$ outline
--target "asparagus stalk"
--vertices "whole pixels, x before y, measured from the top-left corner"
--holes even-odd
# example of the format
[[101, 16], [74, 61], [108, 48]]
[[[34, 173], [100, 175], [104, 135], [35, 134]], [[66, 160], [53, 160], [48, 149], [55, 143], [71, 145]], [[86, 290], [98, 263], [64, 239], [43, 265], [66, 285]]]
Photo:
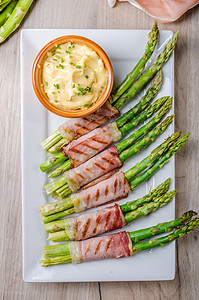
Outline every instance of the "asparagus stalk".
[[1, 10], [0, 17], [0, 26], [2, 26], [6, 21], [7, 20], [14, 9], [18, 1], [19, 0], [13, 0], [9, 3], [10, 4], [6, 6], [2, 12]]
[[[152, 202], [146, 204], [132, 212], [130, 212], [124, 215], [124, 217], [127, 223], [130, 223], [157, 210], [159, 208], [165, 205], [172, 200], [175, 195], [178, 191], [171, 191], [156, 199]], [[48, 240], [55, 242], [74, 240], [76, 238], [71, 238], [68, 231], [64, 228], [65, 229], [60, 231], [54, 232], [49, 234]], [[62, 219], [59, 225], [64, 223]]]
[[7, 37], [19, 26], [21, 22], [28, 10], [33, 1], [34, 0], [19, 0], [17, 3], [17, 4], [12, 13], [8, 19], [5, 23], [1, 28], [0, 33], [0, 43], [4, 42]]
[[177, 31], [173, 36], [169, 42], [167, 44], [161, 53], [153, 63], [151, 67], [137, 79], [127, 91], [115, 102], [110, 102], [118, 109], [126, 103], [129, 99], [133, 98], [138, 91], [139, 90], [151, 79], [162, 66], [168, 60], [175, 48], [177, 42], [179, 31]]
[[144, 148], [149, 146], [155, 139], [165, 131], [168, 126], [172, 121], [174, 117], [174, 115], [170, 115], [172, 116], [167, 117], [163, 122], [154, 129], [149, 132], [144, 138], [140, 140], [130, 147], [122, 152], [119, 156], [120, 160], [123, 162], [137, 153]]
[[139, 129], [136, 131], [134, 131], [132, 135], [131, 135], [127, 138], [116, 145], [119, 154], [120, 154], [126, 149], [132, 145], [137, 139], [145, 134], [155, 126], [165, 115], [170, 109], [172, 105], [172, 98], [169, 98], [164, 105], [156, 115], [147, 123]]
[[66, 139], [62, 138], [62, 139], [49, 149], [48, 150], [49, 153], [54, 154], [61, 150], [64, 146], [68, 144], [68, 141]]
[[58, 130], [57, 130], [52, 134], [40, 144], [44, 150], [48, 150], [49, 149], [56, 143], [62, 139], [62, 137]]
[[179, 229], [177, 229], [172, 233], [166, 236], [156, 239], [144, 242], [137, 243], [133, 245], [133, 252], [135, 253], [139, 251], [147, 250], [153, 248], [166, 245], [167, 244], [179, 238], [179, 237], [183, 237], [185, 234], [189, 234], [190, 233], [199, 226], [199, 218], [195, 218], [186, 224], [186, 225]]
[[159, 32], [158, 27], [156, 22], [148, 36], [148, 42], [146, 46], [144, 54], [141, 58], [137, 64], [134, 68], [126, 77], [115, 90], [112, 94], [112, 102], [115, 102], [131, 85], [138, 76], [140, 74], [141, 74], [147, 62], [153, 53], [158, 40]]
[[[196, 219], [191, 220], [181, 228], [178, 228], [178, 223], [182, 223], [178, 220], [176, 220], [162, 224], [157, 225], [146, 229], [147, 233], [146, 235], [142, 235], [140, 231], [141, 237], [137, 239], [139, 240], [142, 238], [148, 238], [165, 232], [170, 231], [170, 226], [176, 228], [172, 223], [176, 223], [177, 229], [172, 233], [157, 239], [136, 243], [133, 244], [134, 239], [136, 239], [133, 232], [129, 232], [130, 238], [132, 234], [132, 244], [133, 254], [137, 252], [165, 245], [185, 235], [190, 233], [199, 226], [199, 218], [194, 218]], [[45, 259], [41, 260], [40, 261], [41, 266], [46, 267], [52, 265], [70, 263], [72, 262], [71, 254], [70, 249], [70, 243], [62, 244], [50, 246], [44, 246], [44, 255]], [[82, 243], [81, 241], [76, 243]], [[184, 219], [182, 222], [183, 223]]]
[[122, 127], [120, 128], [119, 129], [123, 136], [128, 133], [129, 130], [135, 127], [145, 120], [151, 117], [153, 113], [158, 111], [160, 108], [165, 102], [170, 104], [167, 104], [167, 107], [172, 105], [172, 98], [167, 97], [163, 97], [158, 99], [148, 107], [140, 114], [134, 118]]
[[51, 171], [48, 176], [49, 178], [53, 178], [58, 176], [62, 174], [69, 169], [69, 165], [68, 161], [65, 161], [65, 162], [61, 164], [56, 168]]
[[[138, 176], [130, 182], [130, 185], [132, 190], [137, 186], [148, 179], [156, 172], [165, 165], [174, 154], [179, 151], [184, 144], [185, 144], [189, 137], [190, 133], [189, 133], [178, 139], [180, 140], [178, 140], [176, 143], [172, 145], [168, 151], [160, 157], [156, 163], [151, 167], [145, 171], [145, 172]], [[131, 170], [129, 170], [129, 180], [131, 180], [131, 175], [130, 177]], [[134, 178], [134, 173], [133, 176]]]
[[[56, 166], [62, 162], [64, 162], [69, 158], [67, 157], [61, 153], [59, 153], [45, 161], [44, 163], [40, 164], [40, 169], [42, 172], [46, 172], [47, 171], [53, 167]], [[67, 161], [68, 168], [70, 168], [70, 161]]]
[[155, 226], [139, 230], [132, 232], [129, 233], [131, 239], [133, 243], [136, 243], [140, 241], [141, 240], [147, 239], [155, 235], [165, 233], [172, 230], [174, 228], [176, 228], [180, 226], [185, 223], [190, 221], [194, 215], [198, 214], [197, 213], [191, 210], [187, 212], [186, 212], [179, 218], [172, 221], [167, 222], [158, 224]]
[[[117, 127], [121, 131], [123, 135], [143, 121], [151, 116], [153, 112], [157, 111], [160, 107], [167, 99], [169, 97], [163, 97], [154, 102], [149, 108], [146, 108], [151, 100], [153, 99], [159, 90], [162, 83], [162, 79], [163, 77], [161, 69], [154, 79], [150, 87], [143, 98], [140, 101], [140, 102], [131, 109], [116, 121]], [[45, 161], [39, 166], [42, 172], [48, 171], [48, 170], [62, 162], [67, 161], [68, 157], [61, 153], [60, 153]], [[47, 151], [51, 152], [52, 148], [56, 148], [56, 152], [62, 148], [63, 144], [62, 140], [66, 141], [62, 139]], [[57, 168], [55, 172], [49, 177], [54, 177], [60, 175], [60, 169], [65, 169], [66, 165], [63, 164]], [[120, 124], [126, 124], [129, 120], [132, 120], [128, 124], [124, 129], [118, 127], [124, 126]], [[140, 111], [145, 111], [138, 116], [137, 115]], [[67, 166], [69, 166], [68, 162]]]
[[9, 3], [13, 0], [2, 0], [0, 3], [0, 12], [9, 5]]
[[153, 80], [150, 87], [149, 88], [145, 94], [141, 99], [131, 110], [126, 113], [125, 113], [117, 120], [116, 121], [117, 127], [120, 128], [134, 117], [143, 111], [148, 105], [151, 101], [156, 95], [160, 89], [162, 85], [163, 79], [163, 74], [161, 69], [160, 69]]

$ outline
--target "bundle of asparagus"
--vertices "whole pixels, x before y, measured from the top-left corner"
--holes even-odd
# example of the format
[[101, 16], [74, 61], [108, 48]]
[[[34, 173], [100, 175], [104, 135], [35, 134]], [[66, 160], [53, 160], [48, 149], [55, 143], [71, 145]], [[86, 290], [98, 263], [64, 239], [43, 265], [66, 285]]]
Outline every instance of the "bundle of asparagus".
[[99, 210], [95, 212], [79, 215], [81, 216], [75, 217], [67, 218], [45, 224], [46, 231], [50, 233], [48, 239], [54, 242], [66, 241], [71, 240], [80, 240], [85, 239], [114, 230], [119, 229], [132, 222], [146, 215], [155, 211], [159, 208], [165, 205], [171, 201], [177, 192], [178, 191], [173, 191], [167, 192], [169, 187], [170, 178], [164, 182], [148, 194], [141, 198], [134, 201], [128, 202], [120, 206], [116, 203], [114, 206]]
[[[41, 144], [44, 150], [48, 150], [49, 152], [54, 154], [58, 151], [65, 145], [82, 135], [89, 132], [105, 122], [109, 119], [115, 116], [117, 113], [115, 110], [120, 108], [128, 101], [133, 98], [138, 91], [159, 71], [164, 63], [168, 60], [174, 49], [177, 42], [178, 32], [175, 33], [171, 39], [167, 44], [162, 52], [154, 62], [150, 68], [144, 73], [135, 81], [139, 73], [143, 70], [144, 62], [146, 63], [150, 52], [150, 56], [154, 50], [154, 42], [156, 45], [158, 33], [157, 25], [155, 24], [149, 36], [149, 42], [145, 50], [145, 53], [134, 69], [127, 77], [113, 94], [113, 98], [112, 101], [113, 105], [110, 109], [110, 104], [106, 102], [104, 110], [101, 106], [99, 113], [98, 111], [94, 114], [89, 115], [89, 117], [75, 119], [68, 121], [59, 127], [60, 128], [43, 142]], [[107, 104], [109, 107], [109, 113], [107, 113]]]
[[[157, 171], [165, 165], [168, 162], [170, 157], [174, 155], [185, 143], [188, 139], [189, 133], [179, 138], [181, 132], [176, 132], [168, 138], [156, 148], [145, 158], [125, 173], [121, 172], [112, 176], [110, 178], [100, 182], [68, 197], [42, 206], [40, 212], [44, 223], [48, 223], [76, 212], [84, 211], [92, 207], [95, 207], [113, 201], [127, 197], [129, 192], [152, 176]], [[130, 211], [131, 207], [129, 207]]]
[[[46, 267], [52, 265], [71, 263], [78, 263], [103, 259], [127, 257], [131, 256], [137, 252], [165, 245], [191, 232], [199, 226], [199, 218], [191, 219], [196, 213], [191, 211], [186, 213], [180, 218], [175, 220], [132, 232], [120, 232], [115, 234], [102, 236], [91, 238], [87, 240], [70, 242], [66, 244], [61, 244], [50, 246], [44, 246], [44, 259], [40, 261], [41, 266]], [[165, 236], [147, 241], [138, 242], [172, 230], [175, 229], [172, 233]]]
[[[107, 125], [100, 128], [95, 129], [89, 133], [77, 139], [70, 142], [68, 146], [64, 147], [62, 153], [59, 153], [44, 162], [40, 166], [41, 171], [45, 172], [49, 170], [62, 162], [62, 163], [58, 168], [53, 170], [48, 177], [54, 177], [59, 175], [66, 170], [67, 166], [75, 167], [84, 162], [104, 149], [113, 142], [116, 142], [130, 130], [135, 127], [142, 122], [147, 119], [156, 111], [157, 111], [167, 98], [162, 98], [157, 101], [149, 107], [148, 106], [149, 104], [158, 92], [162, 84], [163, 79], [163, 75], [161, 69], [157, 74], [152, 83], [150, 87], [142, 98], [137, 105], [136, 105], [117, 120]], [[76, 159], [74, 158], [78, 157], [78, 164]], [[71, 160], [66, 163], [65, 161], [69, 160]], [[81, 154], [81, 160], [79, 159]]]
[[16, 29], [17, 29], [28, 10], [33, 1], [34, 0], [1, 0], [0, 3], [0, 26], [2, 26], [0, 29], [0, 43], [4, 42], [7, 37]]

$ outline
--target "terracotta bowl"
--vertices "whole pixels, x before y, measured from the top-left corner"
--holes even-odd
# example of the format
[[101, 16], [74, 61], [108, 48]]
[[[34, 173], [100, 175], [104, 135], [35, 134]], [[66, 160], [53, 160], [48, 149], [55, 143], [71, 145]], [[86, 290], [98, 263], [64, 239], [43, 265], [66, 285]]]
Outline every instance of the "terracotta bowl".
[[[80, 36], [76, 36], [70, 35], [72, 36], [65, 36], [57, 38], [51, 41], [41, 49], [36, 58], [33, 64], [32, 73], [32, 81], [34, 90], [40, 102], [50, 111], [56, 114], [61, 116], [70, 118], [77, 117], [82, 117], [86, 115], [90, 114], [94, 112], [103, 105], [110, 95], [112, 89], [113, 83], [113, 71], [111, 63], [107, 55], [104, 51], [99, 45], [92, 41], [86, 38]], [[85, 109], [81, 110], [69, 110], [61, 108], [57, 108], [50, 103], [47, 95], [44, 90], [42, 83], [42, 66], [47, 56], [47, 52], [51, 51], [55, 46], [63, 44], [70, 41], [86, 45], [95, 51], [103, 61], [108, 74], [108, 77], [106, 85], [104, 89], [100, 95], [97, 101], [91, 106]]]

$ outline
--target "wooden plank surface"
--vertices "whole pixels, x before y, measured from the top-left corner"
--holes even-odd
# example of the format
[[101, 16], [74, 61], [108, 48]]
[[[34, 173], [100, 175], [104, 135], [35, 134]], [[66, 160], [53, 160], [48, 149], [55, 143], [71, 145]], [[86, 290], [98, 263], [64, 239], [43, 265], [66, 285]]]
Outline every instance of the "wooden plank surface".
[[[0, 99], [1, 103], [0, 118], [1, 153], [0, 180], [1, 199], [0, 204], [0, 218], [1, 222], [0, 239], [1, 243], [0, 252], [0, 299], [13, 300], [24, 299], [28, 300], [41, 299], [93, 300], [146, 299], [189, 299], [193, 300], [199, 298], [199, 258], [198, 249], [199, 231], [177, 242], [176, 273], [175, 280], [166, 282], [86, 283], [62, 283], [58, 284], [42, 283], [24, 283], [22, 279], [21, 218], [21, 179], [20, 166], [21, 162], [20, 153], [20, 59], [19, 55], [20, 47], [20, 34], [18, 30], [9, 40], [0, 47]], [[198, 98], [199, 92], [199, 10], [199, 6], [182, 16], [178, 22], [170, 24], [159, 24], [160, 29], [180, 30], [180, 36], [175, 55], [175, 106], [176, 116], [175, 120], [176, 130], [191, 131], [190, 141], [176, 157], [176, 187], [179, 191], [176, 203], [176, 216], [188, 209], [198, 209], [199, 179], [199, 102]], [[118, 4], [114, 9], [110, 9], [105, 0], [43, 0], [35, 2], [21, 28], [97, 28], [130, 29], [150, 29], [153, 24], [153, 20], [145, 14], [126, 3]]]

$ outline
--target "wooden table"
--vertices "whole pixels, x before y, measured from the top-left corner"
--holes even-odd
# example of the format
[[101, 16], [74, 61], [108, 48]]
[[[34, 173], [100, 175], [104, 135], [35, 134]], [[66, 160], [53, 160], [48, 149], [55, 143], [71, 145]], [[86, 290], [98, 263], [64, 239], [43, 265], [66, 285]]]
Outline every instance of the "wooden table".
[[[20, 112], [20, 32], [18, 31], [5, 43], [0, 48], [0, 95], [1, 107], [0, 111], [1, 161], [0, 174], [1, 184], [0, 218], [1, 222], [0, 239], [1, 243], [0, 252], [0, 299], [10, 300], [71, 299], [89, 299], [93, 300], [100, 299], [108, 300], [143, 299], [199, 299], [199, 256], [198, 248], [199, 230], [176, 243], [176, 275], [175, 280], [166, 282], [148, 282], [94, 283], [60, 283], [54, 284], [46, 283], [24, 283], [22, 279], [21, 214], [21, 169]], [[159, 29], [169, 29], [175, 31], [179, 28], [180, 34], [175, 56], [175, 107], [176, 115], [175, 122], [176, 130], [191, 131], [190, 141], [176, 157], [176, 187], [179, 191], [176, 203], [176, 216], [189, 209], [199, 210], [198, 198], [199, 188], [199, 80], [199, 6], [182, 16], [179, 21], [167, 25], [159, 24]], [[58, 0], [44, 0], [35, 2], [21, 28], [98, 28], [131, 29], [151, 29], [154, 21], [145, 14], [127, 3], [118, 4], [114, 9], [110, 9], [105, 0]]]

